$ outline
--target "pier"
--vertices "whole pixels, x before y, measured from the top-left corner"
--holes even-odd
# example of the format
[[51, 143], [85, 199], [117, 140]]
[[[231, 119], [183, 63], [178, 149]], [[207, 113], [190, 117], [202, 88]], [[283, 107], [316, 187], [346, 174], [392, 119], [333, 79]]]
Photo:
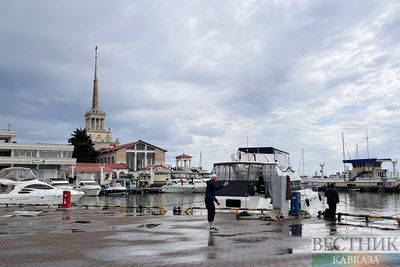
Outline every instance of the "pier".
[[0, 247], [2, 264], [7, 265], [48, 266], [52, 265], [63, 266], [86, 266], [90, 265], [119, 266], [186, 266], [190, 265], [199, 266], [311, 266], [312, 257], [311, 248], [312, 238], [316, 236], [320, 238], [335, 235], [354, 237], [361, 236], [396, 236], [398, 227], [395, 221], [376, 222], [375, 227], [365, 227], [365, 223], [348, 220], [342, 217], [342, 222], [331, 222], [313, 217], [309, 219], [291, 219], [279, 221], [247, 220], [235, 220], [235, 213], [218, 213], [215, 222], [220, 232], [210, 233], [206, 221], [206, 212], [199, 211], [192, 215], [184, 215], [174, 216], [170, 211], [164, 216], [135, 216], [131, 213], [121, 213], [118, 208], [109, 210], [73, 208], [64, 210], [42, 208], [28, 209], [10, 208], [0, 208]]

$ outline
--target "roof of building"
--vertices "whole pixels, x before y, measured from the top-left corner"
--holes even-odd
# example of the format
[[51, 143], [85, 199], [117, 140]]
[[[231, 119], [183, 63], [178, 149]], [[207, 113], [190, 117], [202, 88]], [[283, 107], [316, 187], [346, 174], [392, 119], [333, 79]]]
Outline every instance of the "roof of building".
[[99, 152], [101, 153], [105, 153], [119, 150], [130, 146], [136, 144], [140, 143], [144, 143], [145, 144], [156, 148], [161, 150], [165, 152], [167, 152], [167, 150], [163, 149], [151, 144], [139, 139], [138, 141], [125, 144], [112, 147], [104, 148], [100, 149]]
[[361, 159], [347, 160], [343, 160], [343, 163], [359, 163], [376, 162], [387, 162], [392, 160], [390, 158], [384, 159], [370, 158], [368, 159]]
[[[78, 171], [100, 171], [100, 166], [104, 165], [104, 171], [111, 171], [114, 169], [129, 169], [129, 167], [127, 164], [121, 163], [116, 163], [118, 164], [112, 163], [76, 163], [75, 170]], [[69, 170], [73, 169], [71, 168], [67, 169]]]
[[192, 158], [192, 156], [188, 155], [183, 153], [183, 154], [177, 156], [174, 158]]

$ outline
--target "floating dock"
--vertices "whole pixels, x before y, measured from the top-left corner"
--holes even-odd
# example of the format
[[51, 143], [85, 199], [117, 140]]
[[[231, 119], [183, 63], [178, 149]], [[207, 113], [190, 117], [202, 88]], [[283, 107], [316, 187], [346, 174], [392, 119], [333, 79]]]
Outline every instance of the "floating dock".
[[326, 181], [322, 180], [314, 181], [310, 180], [304, 181], [309, 187], [318, 188], [323, 191], [331, 183], [335, 184], [335, 188], [338, 190], [347, 191], [358, 191], [381, 192], [400, 192], [400, 181], [389, 181], [385, 183], [381, 181], [341, 181], [337, 179], [331, 180], [326, 179]]

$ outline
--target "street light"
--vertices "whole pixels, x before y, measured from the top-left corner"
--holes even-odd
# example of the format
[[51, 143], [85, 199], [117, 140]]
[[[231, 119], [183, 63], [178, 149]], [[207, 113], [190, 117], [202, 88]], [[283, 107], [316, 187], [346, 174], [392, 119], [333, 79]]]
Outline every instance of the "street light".
[[100, 172], [100, 185], [104, 185], [104, 176], [103, 169], [105, 168], [105, 164], [100, 164], [99, 162], [98, 166], [99, 164]]

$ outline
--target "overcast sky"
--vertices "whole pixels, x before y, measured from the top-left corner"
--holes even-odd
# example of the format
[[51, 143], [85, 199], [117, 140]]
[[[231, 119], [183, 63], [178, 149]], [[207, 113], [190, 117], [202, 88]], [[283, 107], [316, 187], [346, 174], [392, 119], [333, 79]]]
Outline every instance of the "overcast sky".
[[84, 127], [84, 112], [91, 107], [94, 70], [94, 48], [98, 45], [99, 106], [107, 113], [106, 126], [110, 126], [114, 138], [118, 137], [122, 144], [141, 139], [167, 150], [167, 163], [175, 163], [174, 157], [184, 152], [193, 156], [193, 165], [199, 165], [199, 155], [202, 150], [203, 167], [211, 170], [213, 162], [226, 161], [240, 146], [272, 146], [290, 153], [292, 166], [298, 170], [302, 147], [305, 155], [305, 172], [312, 175], [323, 161], [329, 174], [343, 170], [341, 133], [344, 132], [347, 149], [346, 158], [355, 158], [358, 143], [359, 158], [367, 158], [366, 130], [368, 129], [370, 157], [400, 159], [400, 81], [400, 3], [392, 1], [202, 1], [0, 1], [0, 129], [6, 129], [9, 122], [17, 133], [16, 140], [21, 143], [65, 143], [76, 128]]

